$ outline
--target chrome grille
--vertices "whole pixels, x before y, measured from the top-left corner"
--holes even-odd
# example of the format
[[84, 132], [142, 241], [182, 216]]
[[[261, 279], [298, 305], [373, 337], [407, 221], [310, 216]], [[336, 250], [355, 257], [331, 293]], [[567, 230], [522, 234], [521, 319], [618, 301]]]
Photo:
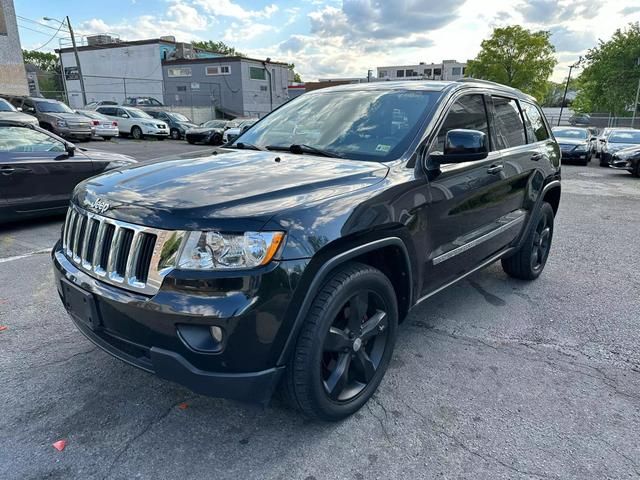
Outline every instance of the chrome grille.
[[186, 232], [164, 230], [146, 227], [116, 220], [83, 210], [73, 205], [68, 211], [62, 237], [64, 254], [68, 259], [85, 272], [104, 282], [137, 292], [154, 295], [160, 288], [163, 279], [170, 269]]

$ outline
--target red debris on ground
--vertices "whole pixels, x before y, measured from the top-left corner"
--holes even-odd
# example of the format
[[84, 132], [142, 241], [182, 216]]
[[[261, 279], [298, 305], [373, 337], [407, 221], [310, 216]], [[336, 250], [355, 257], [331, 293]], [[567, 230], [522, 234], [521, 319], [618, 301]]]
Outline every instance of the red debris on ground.
[[0, 325], [0, 331], [3, 331], [8, 329], [8, 327], [6, 326]]
[[66, 440], [61, 440], [54, 442], [52, 445], [55, 449], [59, 451], [63, 451], [65, 449], [66, 445]]
[[188, 403], [184, 402], [181, 403], [177, 405], [179, 409], [184, 410], [188, 408]]

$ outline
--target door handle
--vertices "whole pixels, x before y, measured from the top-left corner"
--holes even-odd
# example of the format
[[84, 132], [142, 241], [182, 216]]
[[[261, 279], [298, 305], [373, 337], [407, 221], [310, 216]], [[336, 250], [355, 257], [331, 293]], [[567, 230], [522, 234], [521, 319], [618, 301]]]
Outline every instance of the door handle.
[[15, 172], [15, 168], [7, 166], [4, 166], [0, 167], [0, 173], [7, 176], [12, 174]]
[[500, 172], [504, 169], [504, 165], [502, 164], [494, 164], [496, 165], [492, 165], [487, 169], [487, 173], [490, 174], [496, 174]]
[[531, 160], [534, 161], [538, 161], [542, 159], [543, 158], [543, 154], [541, 153], [535, 153], [531, 156]]

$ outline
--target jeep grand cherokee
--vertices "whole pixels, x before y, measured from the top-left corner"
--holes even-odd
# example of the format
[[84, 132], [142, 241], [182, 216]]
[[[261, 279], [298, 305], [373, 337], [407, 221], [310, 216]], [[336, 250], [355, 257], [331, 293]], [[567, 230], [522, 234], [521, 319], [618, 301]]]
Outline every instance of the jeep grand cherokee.
[[75, 190], [62, 235], [52, 254], [58, 291], [77, 328], [98, 346], [124, 361], [206, 395], [265, 402], [278, 387], [293, 406], [315, 419], [336, 420], [356, 412], [374, 393], [388, 368], [399, 325], [412, 307], [477, 270], [499, 260], [509, 276], [530, 281], [540, 275], [548, 258], [560, 196], [560, 151], [535, 100], [511, 88], [480, 81], [438, 82], [413, 81], [341, 86], [312, 92], [290, 101], [255, 124], [228, 147], [229, 153], [186, 159], [175, 159], [116, 170], [82, 182]]

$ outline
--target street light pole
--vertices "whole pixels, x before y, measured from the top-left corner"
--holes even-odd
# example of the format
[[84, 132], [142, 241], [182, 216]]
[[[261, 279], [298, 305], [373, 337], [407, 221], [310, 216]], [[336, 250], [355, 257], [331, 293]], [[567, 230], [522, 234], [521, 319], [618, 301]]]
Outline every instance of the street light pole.
[[567, 80], [564, 91], [563, 98], [561, 103], [560, 114], [558, 119], [557, 126], [560, 126], [560, 122], [561, 120], [567, 93], [570, 80], [571, 76], [572, 69], [578, 67], [582, 60], [582, 57], [579, 57], [578, 61], [574, 64], [570, 65]]
[[[85, 90], [84, 79], [82, 73], [80, 61], [75, 38], [73, 30], [70, 21], [69, 16], [65, 16], [65, 21], [61, 21], [54, 18], [46, 17], [42, 18], [46, 21], [53, 20], [57, 21], [61, 24], [66, 24], [70, 34], [73, 49], [77, 67], [81, 90], [82, 97], [83, 101], [83, 106], [87, 104], [86, 92]], [[64, 70], [62, 73], [64, 74]], [[66, 100], [69, 101], [69, 99]]]

